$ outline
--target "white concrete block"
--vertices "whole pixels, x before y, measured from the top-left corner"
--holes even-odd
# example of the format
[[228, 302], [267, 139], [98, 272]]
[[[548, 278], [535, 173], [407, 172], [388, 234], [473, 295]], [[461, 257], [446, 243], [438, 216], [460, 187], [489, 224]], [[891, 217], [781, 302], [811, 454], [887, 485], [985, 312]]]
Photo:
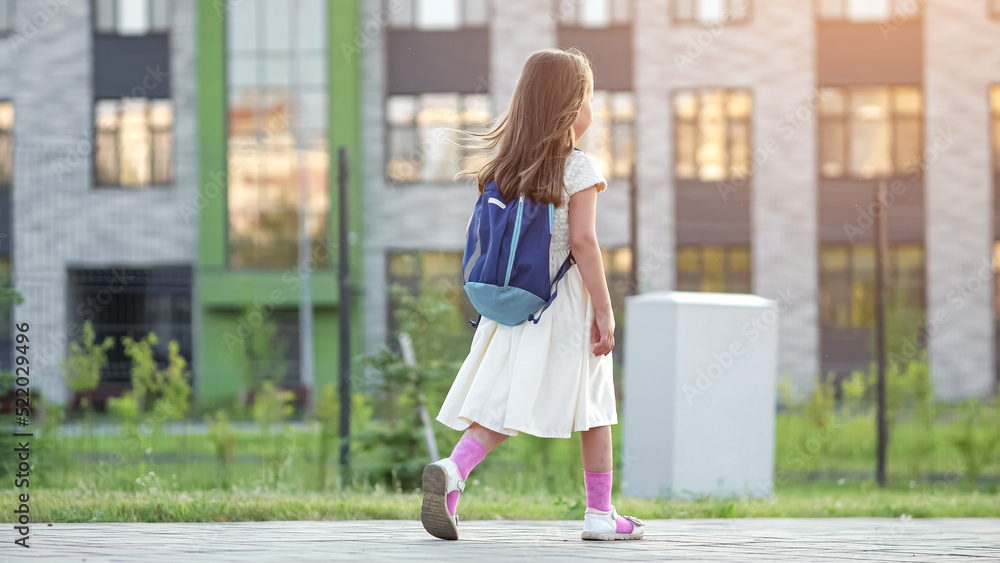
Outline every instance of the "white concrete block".
[[629, 496], [647, 497], [740, 496], [769, 496], [773, 489], [778, 335], [778, 315], [776, 302], [752, 295], [675, 292], [655, 292], [627, 298], [626, 305], [622, 491]]

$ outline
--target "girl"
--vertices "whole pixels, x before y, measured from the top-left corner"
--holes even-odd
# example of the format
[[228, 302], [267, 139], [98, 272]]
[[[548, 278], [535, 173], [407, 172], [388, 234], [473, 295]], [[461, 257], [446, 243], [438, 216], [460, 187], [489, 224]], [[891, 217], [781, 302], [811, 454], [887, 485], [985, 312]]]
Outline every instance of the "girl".
[[480, 135], [488, 149], [496, 149], [495, 157], [478, 172], [479, 193], [494, 180], [507, 201], [523, 195], [537, 203], [556, 205], [549, 253], [550, 273], [554, 276], [571, 251], [576, 262], [559, 282], [558, 294], [540, 320], [509, 327], [482, 317], [473, 338], [471, 349], [445, 399], [436, 420], [456, 430], [466, 430], [450, 456], [424, 467], [421, 521], [428, 532], [441, 539], [458, 539], [457, 502], [472, 469], [505, 438], [524, 432], [538, 437], [569, 438], [572, 432], [580, 431], [587, 504], [582, 539], [641, 539], [645, 524], [635, 517], [619, 516], [610, 502], [612, 486], [612, 449], [610, 425], [618, 423], [612, 373], [615, 322], [595, 229], [597, 195], [607, 184], [588, 157], [573, 146], [592, 122], [593, 75], [589, 60], [578, 50], [551, 49], [535, 53], [527, 60], [505, 115], [491, 131]]

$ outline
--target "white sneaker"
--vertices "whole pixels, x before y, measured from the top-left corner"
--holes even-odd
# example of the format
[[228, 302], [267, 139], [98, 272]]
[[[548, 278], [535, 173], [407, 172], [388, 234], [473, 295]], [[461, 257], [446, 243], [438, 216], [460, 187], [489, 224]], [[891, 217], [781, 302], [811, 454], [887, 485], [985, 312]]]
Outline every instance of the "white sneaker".
[[456, 462], [449, 458], [445, 458], [425, 466], [422, 477], [423, 499], [421, 513], [421, 521], [425, 529], [432, 535], [441, 539], [458, 540], [458, 514], [451, 515], [447, 507], [447, 495], [453, 491], [464, 491], [465, 480], [461, 478]]
[[612, 504], [610, 511], [601, 511], [588, 507], [585, 512], [584, 528], [581, 536], [583, 540], [629, 540], [642, 538], [644, 533], [644, 523], [640, 519], [630, 516], [621, 516], [633, 524], [633, 529], [631, 533], [625, 534], [617, 532], [616, 520], [619, 515]]

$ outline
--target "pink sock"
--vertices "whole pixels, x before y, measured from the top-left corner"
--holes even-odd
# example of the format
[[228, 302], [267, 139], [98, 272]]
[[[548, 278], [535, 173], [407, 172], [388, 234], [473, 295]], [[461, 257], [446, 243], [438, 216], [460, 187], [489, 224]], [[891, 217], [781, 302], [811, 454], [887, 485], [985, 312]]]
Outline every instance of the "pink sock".
[[[585, 482], [587, 497], [587, 507], [596, 509], [607, 513], [611, 508], [611, 498], [613, 478], [613, 471], [605, 472], [585, 472]], [[633, 529], [632, 523], [619, 515], [616, 520], [617, 533], [631, 533]]]
[[[456, 445], [450, 457], [456, 464], [463, 480], [467, 479], [473, 468], [485, 458], [486, 454], [484, 446], [477, 440], [471, 437], [463, 437]], [[456, 511], [457, 503], [461, 493], [460, 491], [453, 491], [447, 494], [447, 506], [450, 514], [454, 515]]]

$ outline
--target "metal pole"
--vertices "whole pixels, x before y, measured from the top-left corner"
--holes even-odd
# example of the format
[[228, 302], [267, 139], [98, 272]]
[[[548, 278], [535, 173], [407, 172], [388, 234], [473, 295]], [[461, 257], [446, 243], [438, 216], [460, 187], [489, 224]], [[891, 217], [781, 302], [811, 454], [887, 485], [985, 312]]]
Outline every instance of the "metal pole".
[[297, 270], [300, 279], [299, 298], [299, 335], [300, 383], [306, 390], [306, 410], [311, 413], [313, 409], [315, 390], [313, 356], [313, 310], [311, 284], [312, 260], [312, 242], [308, 229], [308, 220], [310, 189], [310, 178], [308, 166], [308, 149], [306, 141], [305, 124], [302, 118], [302, 110], [300, 106], [294, 113], [296, 129], [295, 139], [299, 185], [298, 220], [298, 257]]
[[631, 257], [630, 266], [630, 280], [631, 284], [630, 291], [631, 295], [638, 295], [640, 292], [639, 273], [638, 238], [638, 190], [636, 168], [634, 162], [630, 169], [629, 180], [630, 190], [630, 207], [629, 211], [630, 219], [630, 251]]
[[349, 253], [348, 166], [348, 151], [346, 147], [339, 147], [338, 154], [338, 249], [339, 308], [338, 312], [339, 330], [339, 346], [340, 446], [340, 460], [342, 478], [346, 478], [350, 467], [350, 443], [351, 377], [350, 314], [351, 289], [350, 282]]
[[885, 288], [885, 265], [887, 257], [887, 235], [888, 209], [880, 203], [884, 201], [886, 186], [885, 181], [879, 181], [876, 187], [874, 200], [875, 254], [875, 282], [874, 293], [877, 369], [877, 458], [876, 479], [880, 487], [886, 487], [886, 453], [888, 438], [888, 431], [886, 417], [886, 370], [887, 366], [886, 347], [886, 315], [884, 294]]

